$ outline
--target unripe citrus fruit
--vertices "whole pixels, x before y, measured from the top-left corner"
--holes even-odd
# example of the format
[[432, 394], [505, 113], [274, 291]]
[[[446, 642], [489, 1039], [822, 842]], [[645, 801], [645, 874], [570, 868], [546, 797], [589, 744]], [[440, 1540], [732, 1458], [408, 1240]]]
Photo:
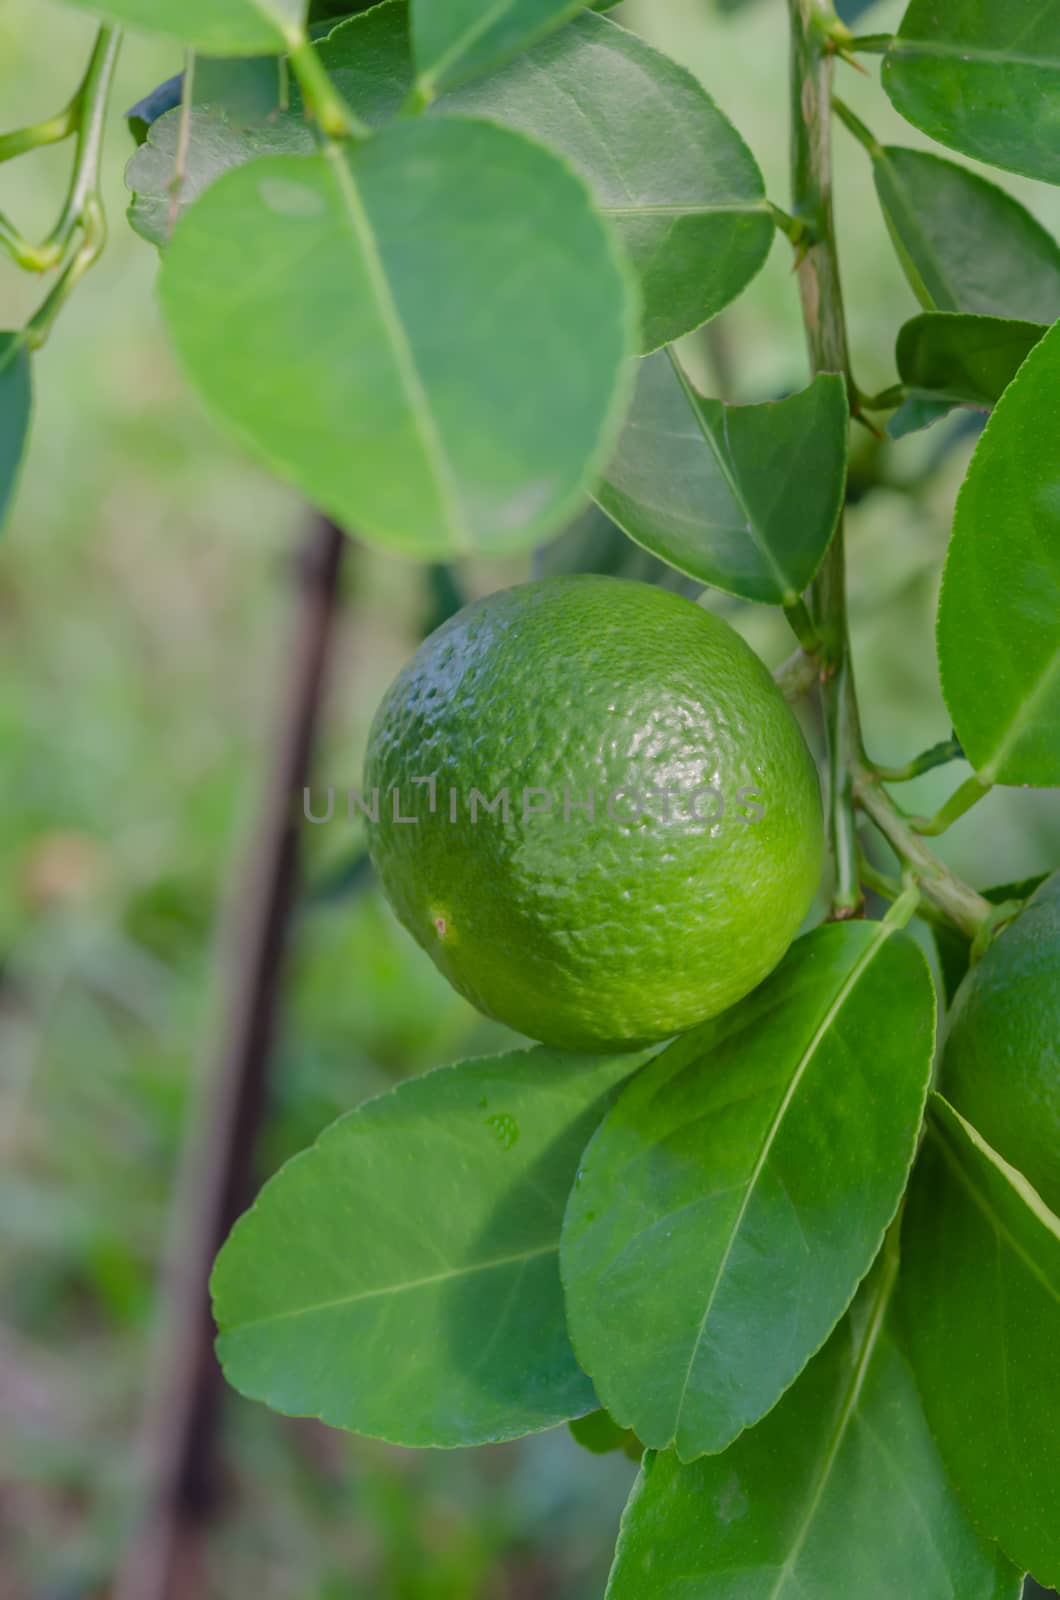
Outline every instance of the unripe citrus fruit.
[[626, 580], [585, 575], [555, 578], [496, 593], [464, 609], [426, 641], [383, 699], [370, 738], [363, 804], [379, 808], [370, 828], [373, 860], [395, 912], [456, 988], [484, 1012], [547, 1044], [587, 1050], [632, 1046], [669, 1036], [725, 1009], [757, 985], [782, 957], [811, 903], [822, 863], [819, 781], [802, 733], [764, 666], [730, 626], [678, 595]]
[[940, 1080], [942, 1092], [1008, 1163], [1020, 1170], [1054, 1211], [1060, 1214], [1060, 871], [1041, 884], [1015, 921], [1002, 932], [960, 985], [947, 1027]]

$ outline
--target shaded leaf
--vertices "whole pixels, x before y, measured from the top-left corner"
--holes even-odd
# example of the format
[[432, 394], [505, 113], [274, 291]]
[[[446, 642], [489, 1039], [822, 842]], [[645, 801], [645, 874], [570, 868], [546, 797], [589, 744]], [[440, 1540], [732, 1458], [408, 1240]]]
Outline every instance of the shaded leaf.
[[910, 0], [897, 35], [883, 60], [882, 84], [901, 115], [940, 142], [995, 166], [1060, 183], [1060, 8], [1033, 0]]
[[0, 528], [1, 532], [14, 493], [25, 448], [32, 410], [32, 390], [29, 352], [21, 336], [15, 333], [0, 333]]
[[[214, 182], [225, 173], [263, 156], [289, 153], [311, 154], [316, 147], [312, 132], [300, 117], [284, 116], [255, 127], [234, 128], [223, 107], [194, 106], [191, 111], [189, 156], [180, 185], [180, 216]], [[132, 194], [128, 220], [136, 232], [153, 244], [164, 248], [170, 237], [171, 192], [180, 134], [180, 110], [163, 115], [151, 125], [146, 138], [128, 164], [125, 177]]]
[[[639, 273], [644, 304], [643, 346], [650, 349], [695, 328], [739, 294], [765, 261], [775, 229], [765, 207], [762, 175], [739, 135], [689, 73], [634, 35], [603, 18], [587, 14], [502, 71], [479, 83], [440, 97], [431, 115], [478, 115], [521, 131], [563, 155], [589, 184], [598, 208], [613, 222]], [[379, 128], [394, 118], [413, 85], [404, 3], [392, 1], [345, 25], [321, 46], [321, 58], [351, 105], [369, 125]], [[160, 245], [166, 237], [158, 222], [167, 215], [176, 129], [163, 119], [150, 137], [159, 154], [132, 161], [127, 180], [135, 192], [132, 225]], [[193, 117], [187, 168], [189, 201], [224, 170], [268, 151], [268, 139], [243, 140], [223, 123]], [[276, 123], [276, 149], [314, 148], [294, 96], [291, 116]]]
[[626, 269], [581, 183], [549, 153], [518, 135], [485, 123], [447, 119], [442, 123], [404, 122], [345, 154], [268, 158], [228, 173], [209, 188], [179, 225], [164, 258], [160, 295], [170, 330], [186, 369], [207, 401], [267, 463], [340, 523], [381, 544], [422, 557], [530, 548], [569, 517], [611, 446], [625, 396], [637, 312]]
[[657, 585], [694, 599], [702, 592], [702, 584], [680, 573], [630, 540], [597, 505], [590, 505], [582, 515], [554, 541], [535, 552], [533, 577], [540, 578], [572, 573], [591, 573], [614, 576]]
[[911, 433], [925, 429], [949, 414], [954, 410], [958, 402], [945, 399], [941, 400], [929, 393], [913, 393], [907, 397], [888, 420], [886, 431], [890, 437], [897, 440]]
[[830, 542], [841, 509], [846, 476], [848, 416], [844, 381], [839, 375], [821, 374], [807, 389], [782, 401], [738, 408], [697, 394], [672, 351], [662, 351], [641, 362], [633, 402], [615, 454], [595, 495], [604, 510], [632, 539], [685, 573], [748, 600], [791, 605], [810, 581]]
[[606, 1108], [615, 1087], [644, 1057], [589, 1058], [536, 1049], [445, 1067], [405, 1083], [338, 1121], [266, 1186], [219, 1255], [212, 1279], [219, 1355], [231, 1384], [285, 1414], [318, 1415], [327, 1423], [406, 1445], [452, 1447], [511, 1437], [549, 1427], [595, 1408], [592, 1386], [576, 1366], [564, 1324], [557, 1260], [562, 1209], [584, 1144]]
[[238, 129], [259, 125], [267, 119], [276, 117], [288, 98], [288, 70], [285, 63], [273, 55], [241, 58], [200, 56], [195, 60], [192, 88], [195, 103], [222, 107], [232, 127]]
[[133, 28], [171, 35], [196, 49], [219, 55], [247, 55], [258, 52], [281, 53], [298, 36], [305, 22], [306, 0], [67, 0], [70, 4]]
[[682, 1467], [672, 1453], [647, 1458], [624, 1518], [607, 1600], [765, 1600], [830, 1600], [855, 1593], [862, 1600], [894, 1600], [899, 1595], [929, 1600], [1018, 1600], [1023, 1577], [977, 1533], [952, 1488], [927, 1424], [892, 1308], [898, 1253], [888, 1249], [835, 1334], [770, 1416], [722, 1454]]
[[1013, 197], [972, 171], [927, 152], [877, 145], [872, 152], [875, 182], [880, 202], [906, 276], [925, 308], [1050, 323], [1060, 317], [1060, 247], [1050, 233]]
[[591, 1454], [600, 1455], [621, 1451], [633, 1460], [639, 1460], [643, 1454], [643, 1446], [629, 1430], [621, 1429], [604, 1410], [596, 1410], [583, 1417], [571, 1421], [568, 1425], [569, 1431], [577, 1443]]
[[970, 762], [984, 779], [1007, 784], [1060, 784], [1060, 484], [1060, 323], [1035, 346], [997, 406], [976, 449], [958, 499], [938, 612], [938, 649], [943, 691], [956, 733]]
[[564, 1226], [561, 1263], [573, 1344], [607, 1411], [653, 1449], [675, 1447], [682, 1461], [719, 1451], [770, 1410], [835, 1327], [876, 1254], [901, 1196], [914, 1150], [933, 1052], [935, 1001], [927, 966], [918, 948], [887, 925], [851, 922], [823, 927], [797, 941], [777, 971], [745, 1001], [669, 1046], [624, 1092], [586, 1151]]
[[575, 16], [584, 6], [586, 0], [411, 0], [411, 32], [418, 82], [431, 96], [496, 68]]
[[901, 381], [921, 393], [919, 397], [928, 402], [994, 406], [1030, 352], [1048, 330], [1041, 324], [956, 313], [926, 312], [910, 320], [900, 329], [896, 344], [896, 360]]
[[1060, 1442], [1055, 1401], [1056, 1352], [1060, 1345], [1060, 1223], [1020, 1174], [1006, 1164], [944, 1100], [933, 1094], [927, 1136], [911, 1187], [904, 1222], [901, 1303], [908, 1344], [928, 1418], [950, 1473], [976, 1521], [998, 1539], [1011, 1559], [1049, 1585], [1060, 1583]]

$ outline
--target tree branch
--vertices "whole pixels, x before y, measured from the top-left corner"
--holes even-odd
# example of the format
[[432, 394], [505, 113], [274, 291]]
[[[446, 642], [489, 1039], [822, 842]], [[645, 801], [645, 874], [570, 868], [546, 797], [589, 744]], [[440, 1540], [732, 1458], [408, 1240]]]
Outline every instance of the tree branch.
[[206, 1082], [201, 1119], [189, 1142], [184, 1178], [174, 1208], [181, 1225], [180, 1251], [168, 1290], [169, 1326], [147, 1446], [145, 1519], [114, 1588], [115, 1600], [197, 1600], [204, 1590], [197, 1557], [201, 1528], [213, 1510], [218, 1494], [216, 1448], [223, 1380], [214, 1355], [208, 1281], [215, 1255], [250, 1197], [254, 1146], [265, 1103], [268, 1065], [276, 1026], [287, 937], [298, 881], [301, 804], [322, 704], [345, 536], [322, 519], [315, 527], [303, 556], [299, 613], [292, 658], [283, 662], [284, 681], [291, 680], [275, 729], [276, 752], [257, 843], [251, 855], [228, 942], [230, 980], [221, 991], [228, 997], [215, 1064]]
[[[789, 0], [791, 23], [791, 173], [794, 216], [806, 229], [806, 240], [797, 269], [812, 372], [837, 372], [845, 377], [853, 410], [857, 402], [851, 377], [832, 208], [831, 177], [831, 84], [834, 58], [826, 32], [829, 16], [812, 0]], [[841, 520], [811, 591], [813, 613], [821, 642], [822, 692], [828, 753], [828, 824], [835, 877], [832, 901], [834, 918], [857, 916], [864, 902], [859, 880], [852, 772], [860, 751], [860, 730], [850, 657], [846, 605], [844, 528]]]

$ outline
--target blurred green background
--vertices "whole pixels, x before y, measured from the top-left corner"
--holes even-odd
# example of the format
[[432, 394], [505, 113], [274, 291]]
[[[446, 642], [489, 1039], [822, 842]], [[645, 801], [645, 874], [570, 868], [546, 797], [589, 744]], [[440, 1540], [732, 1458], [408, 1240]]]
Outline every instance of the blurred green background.
[[[256, 815], [289, 658], [294, 559], [308, 512], [216, 432], [172, 365], [154, 299], [155, 256], [125, 227], [122, 169], [131, 148], [121, 111], [182, 64], [176, 48], [134, 37], [123, 50], [107, 157], [111, 248], [69, 306], [37, 367], [37, 407], [30, 455], [0, 555], [0, 1543], [0, 1600], [73, 1600], [104, 1595], [136, 1501], [136, 1452], [156, 1323], [156, 1285], [185, 1124], [215, 1032], [220, 990], [218, 935]], [[274, 1417], [231, 1396], [226, 1417], [230, 1497], [211, 1549], [208, 1594], [276, 1600], [596, 1600], [633, 1465], [583, 1454], [564, 1432], [472, 1454], [410, 1454]], [[298, 920], [284, 1023], [259, 1165], [262, 1178], [339, 1113], [398, 1078], [511, 1039], [455, 998], [370, 891], [304, 905]], [[933, 615], [953, 500], [976, 435], [961, 418], [891, 447], [857, 436], [850, 532], [854, 647], [871, 753], [898, 762], [949, 733], [933, 659]], [[629, 0], [616, 14], [694, 68], [754, 148], [776, 201], [786, 200], [786, 22], [782, 0]], [[414, 647], [438, 603], [424, 571], [358, 547], [347, 564], [341, 631], [317, 782], [356, 785], [367, 724], [383, 688]], [[781, 239], [751, 291], [685, 351], [704, 387], [735, 401], [766, 398], [804, 384], [807, 372], [789, 246]], [[917, 308], [890, 250], [862, 150], [837, 133], [837, 207], [856, 375], [867, 392], [893, 382], [893, 334]], [[56, 111], [74, 88], [93, 34], [91, 21], [48, 0], [0, 2], [0, 123], [9, 128]], [[1043, 871], [1060, 858], [1056, 794], [997, 790], [940, 845], [943, 855], [981, 887]], [[44, 234], [58, 208], [70, 149], [64, 146], [0, 168], [0, 207], [30, 235]], [[892, 112], [872, 78], [841, 68], [844, 95], [882, 139], [924, 145]], [[791, 644], [774, 615], [710, 596], [772, 666]], [[358, 845], [352, 829], [310, 829], [311, 876], [328, 876]], [[40, 288], [0, 260], [0, 327], [19, 324]], [[1060, 192], [994, 174], [1056, 232]], [[462, 570], [468, 595], [522, 578], [528, 562]], [[963, 770], [953, 767], [910, 786], [910, 804], [932, 810]], [[871, 6], [858, 25], [881, 31], [897, 24], [900, 6]]]

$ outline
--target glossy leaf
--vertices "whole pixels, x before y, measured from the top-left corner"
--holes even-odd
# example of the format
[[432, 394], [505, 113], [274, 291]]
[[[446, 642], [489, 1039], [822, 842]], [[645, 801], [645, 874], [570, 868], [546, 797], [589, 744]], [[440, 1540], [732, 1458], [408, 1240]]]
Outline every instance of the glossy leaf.
[[411, 35], [419, 85], [432, 95], [497, 68], [575, 16], [583, 7], [586, 0], [411, 0]]
[[591, 1410], [598, 1404], [571, 1351], [564, 1324], [557, 1260], [562, 1211], [581, 1151], [618, 1085], [643, 1058], [592, 1058], [537, 1049], [457, 1064], [404, 1083], [341, 1119], [273, 1179], [236, 1227], [218, 1259], [212, 1279], [219, 1354], [229, 1380], [239, 1391], [284, 1413], [319, 1416], [331, 1424], [410, 1446], [465, 1446], [543, 1429]]
[[873, 1259], [898, 1204], [913, 1155], [932, 1059], [935, 1005], [928, 969], [917, 946], [885, 924], [850, 922], [826, 926], [798, 940], [774, 975], [742, 1003], [668, 1047], [624, 1092], [587, 1149], [564, 1226], [561, 1263], [573, 1344], [607, 1411], [653, 1449], [675, 1448], [682, 1461], [719, 1451], [769, 1411], [837, 1325]]
[[976, 1521], [998, 1539], [1010, 1558], [1047, 1585], [1060, 1584], [1060, 1429], [1057, 1425], [1056, 1360], [1060, 1342], [1060, 1223], [1020, 1174], [1006, 1164], [945, 1101], [934, 1095], [925, 1143], [911, 1188], [903, 1229], [902, 1311], [911, 1355], [928, 1418], [950, 1473]]
[[835, 1334], [768, 1418], [722, 1454], [682, 1467], [672, 1453], [647, 1458], [624, 1518], [607, 1600], [769, 1600], [828, 1600], [855, 1594], [862, 1600], [956, 1600], [1018, 1600], [1023, 1578], [975, 1529], [952, 1487], [930, 1432], [893, 1312], [897, 1254], [889, 1249]]
[[882, 67], [882, 84], [901, 115], [938, 141], [992, 165], [1053, 182], [1060, 181], [1060, 8], [1033, 0], [911, 0]]
[[874, 177], [879, 199], [906, 275], [920, 302], [929, 309], [1050, 323], [1060, 317], [1060, 245], [1015, 198], [972, 171], [930, 153], [902, 148], [876, 146], [873, 151]]
[[305, 23], [306, 0], [67, 0], [82, 9], [130, 27], [174, 36], [192, 48], [219, 55], [248, 55], [259, 52], [280, 53], [298, 36]]
[[1060, 325], [1056, 325], [1034, 348], [998, 404], [977, 447], [958, 499], [938, 613], [938, 648], [943, 690], [957, 736], [974, 768], [986, 779], [1002, 783], [1048, 786], [1060, 783], [1060, 484]]
[[919, 391], [926, 391], [926, 398], [979, 406], [994, 406], [1026, 358], [1047, 330], [1042, 324], [955, 313], [925, 312], [902, 326], [896, 342], [896, 361], [902, 382]]
[[[738, 295], [765, 261], [775, 231], [765, 207], [762, 175], [739, 135], [689, 73], [633, 34], [602, 18], [588, 13], [497, 74], [439, 98], [432, 115], [468, 115], [501, 122], [551, 147], [570, 162], [590, 186], [598, 208], [612, 221], [639, 273], [644, 304], [643, 347], [653, 348], [695, 328]], [[393, 0], [343, 26], [319, 48], [322, 59], [357, 114], [373, 127], [383, 126], [395, 116], [413, 85], [404, 5]], [[169, 213], [177, 116], [162, 120], [152, 132], [153, 157], [134, 158], [127, 177], [135, 192], [133, 226], [160, 245], [166, 237], [158, 222]], [[192, 119], [186, 194], [189, 201], [222, 171], [268, 150], [268, 136], [243, 139], [218, 119]], [[313, 140], [296, 107], [275, 124], [276, 149], [312, 148]]]
[[533, 577], [541, 578], [579, 572], [613, 576], [656, 585], [695, 599], [702, 593], [702, 585], [681, 573], [630, 541], [597, 505], [590, 503], [580, 517], [554, 541], [535, 552]]
[[32, 396], [29, 352], [21, 337], [14, 333], [0, 333], [0, 532], [3, 527], [16, 485], [27, 439], [32, 407]]
[[631, 538], [681, 571], [745, 599], [791, 605], [811, 580], [832, 537], [842, 504], [846, 475], [848, 416], [844, 382], [838, 375], [821, 375], [805, 390], [779, 402], [737, 408], [697, 394], [672, 351], [662, 351], [641, 362], [633, 402], [615, 454], [595, 495], [603, 509]]
[[625, 400], [637, 307], [624, 264], [580, 181], [550, 154], [522, 137], [486, 123], [448, 119], [441, 123], [404, 122], [345, 154], [266, 158], [218, 179], [181, 221], [164, 258], [160, 296], [184, 367], [212, 408], [272, 467], [340, 523], [381, 544], [420, 557], [530, 548], [571, 516], [611, 446]]

